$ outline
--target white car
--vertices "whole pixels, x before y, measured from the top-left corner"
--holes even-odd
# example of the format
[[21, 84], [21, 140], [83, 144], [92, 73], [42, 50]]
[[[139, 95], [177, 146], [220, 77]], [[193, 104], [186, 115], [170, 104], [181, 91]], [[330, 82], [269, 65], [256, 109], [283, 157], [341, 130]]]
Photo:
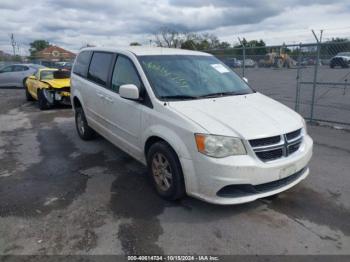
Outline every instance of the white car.
[[24, 87], [25, 82], [27, 78], [31, 75], [35, 74], [39, 68], [44, 68], [43, 66], [34, 64], [15, 64], [11, 65], [5, 66], [0, 69], [0, 87]]
[[305, 122], [301, 116], [287, 107], [253, 90], [239, 77], [224, 64], [210, 54], [199, 52], [177, 49], [142, 47], [131, 47], [127, 49], [105, 48], [87, 48], [80, 52], [73, 66], [71, 81], [71, 97], [75, 115], [77, 131], [80, 137], [85, 140], [93, 139], [96, 132], [147, 166], [156, 190], [165, 199], [179, 199], [186, 194], [215, 204], [238, 204], [277, 194], [294, 186], [307, 177], [309, 173], [308, 164], [312, 155], [313, 141], [307, 133]]

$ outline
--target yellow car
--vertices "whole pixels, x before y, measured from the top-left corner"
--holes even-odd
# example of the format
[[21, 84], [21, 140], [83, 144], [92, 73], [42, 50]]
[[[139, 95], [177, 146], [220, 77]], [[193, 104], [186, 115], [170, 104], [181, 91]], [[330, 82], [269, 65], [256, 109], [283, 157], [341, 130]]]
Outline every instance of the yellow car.
[[25, 87], [26, 97], [27, 101], [37, 100], [39, 108], [43, 110], [47, 109], [53, 106], [57, 103], [70, 104], [70, 72], [56, 69], [48, 68], [44, 68], [42, 69], [38, 69], [34, 75], [28, 77], [25, 82]]

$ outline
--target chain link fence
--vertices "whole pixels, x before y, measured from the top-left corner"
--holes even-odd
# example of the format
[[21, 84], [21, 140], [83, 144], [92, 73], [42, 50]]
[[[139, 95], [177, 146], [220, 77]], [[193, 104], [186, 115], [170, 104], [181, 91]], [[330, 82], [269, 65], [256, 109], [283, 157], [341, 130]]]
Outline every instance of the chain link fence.
[[327, 122], [335, 124], [350, 125], [350, 41], [340, 41], [335, 40], [322, 43], [299, 44], [272, 46], [266, 46], [254, 47], [244, 46], [236, 48], [221, 50], [209, 50], [208, 52], [213, 54], [230, 67], [241, 76], [247, 78], [250, 84], [254, 89], [271, 97], [281, 102], [294, 109], [310, 121], [315, 122]]

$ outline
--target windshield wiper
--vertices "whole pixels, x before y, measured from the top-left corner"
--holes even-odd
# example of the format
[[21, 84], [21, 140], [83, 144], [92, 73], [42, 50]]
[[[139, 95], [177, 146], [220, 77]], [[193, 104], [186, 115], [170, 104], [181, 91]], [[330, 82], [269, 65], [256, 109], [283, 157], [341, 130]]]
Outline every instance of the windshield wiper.
[[194, 99], [198, 99], [199, 98], [195, 96], [185, 95], [171, 95], [167, 96], [160, 96], [161, 99], [171, 99], [184, 100], [187, 99], [185, 100], [189, 99], [188, 100]]
[[206, 98], [219, 97], [223, 96], [238, 95], [243, 95], [244, 93], [237, 92], [231, 91], [233, 92], [220, 92], [207, 94], [199, 96], [201, 98]]

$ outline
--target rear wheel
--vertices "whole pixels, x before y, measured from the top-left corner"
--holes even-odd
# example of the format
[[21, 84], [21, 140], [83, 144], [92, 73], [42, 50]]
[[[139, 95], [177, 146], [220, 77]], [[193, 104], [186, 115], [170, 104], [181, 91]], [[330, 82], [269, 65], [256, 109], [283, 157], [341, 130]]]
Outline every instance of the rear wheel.
[[181, 165], [176, 153], [167, 143], [163, 142], [157, 142], [151, 146], [147, 154], [147, 164], [150, 175], [154, 186], [159, 195], [163, 198], [169, 200], [176, 200], [181, 198], [185, 196], [185, 185]]
[[76, 127], [79, 137], [84, 140], [91, 140], [95, 138], [96, 136], [96, 134], [94, 130], [90, 127], [89, 126], [86, 119], [85, 114], [82, 108], [80, 107], [75, 109], [75, 119]]
[[37, 94], [38, 100], [38, 105], [40, 110], [46, 110], [50, 108], [50, 105], [43, 92], [41, 89], [39, 89]]

